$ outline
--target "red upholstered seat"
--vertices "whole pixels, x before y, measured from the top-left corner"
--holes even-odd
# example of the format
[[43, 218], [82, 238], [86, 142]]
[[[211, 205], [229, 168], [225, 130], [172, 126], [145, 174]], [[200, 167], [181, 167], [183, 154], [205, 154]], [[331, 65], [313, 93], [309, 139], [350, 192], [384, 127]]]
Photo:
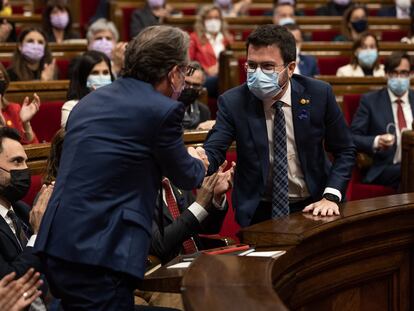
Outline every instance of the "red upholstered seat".
[[[388, 195], [395, 194], [395, 190], [393, 188], [380, 185], [368, 184], [362, 183], [362, 174], [360, 169], [355, 165], [352, 175], [351, 180], [348, 187], [347, 194], [347, 200], [356, 200]], [[345, 119], [349, 125], [351, 123], [354, 115], [358, 108], [361, 96], [361, 94], [345, 94], [343, 97], [343, 111]]]
[[134, 7], [122, 7], [121, 12], [122, 10], [122, 21], [121, 38], [122, 41], [128, 41], [132, 38], [129, 37], [131, 36], [130, 31], [131, 18], [133, 11], [134, 11], [138, 8]]
[[99, 0], [89, 0], [87, 1], [80, 1], [80, 18], [79, 16], [80, 22], [79, 20], [80, 28], [83, 36], [88, 26], [88, 23], [90, 19], [95, 13], [99, 4]]
[[316, 30], [312, 31], [312, 41], [333, 41], [333, 40], [336, 36], [340, 34], [340, 31], [336, 29], [325, 29], [321, 30]]
[[34, 205], [33, 204], [34, 200], [36, 197], [41, 188], [42, 184], [42, 176], [40, 175], [34, 175], [32, 176], [31, 177], [31, 185], [29, 190], [25, 197], [22, 200], [30, 206]]
[[57, 59], [56, 62], [56, 64], [58, 68], [58, 79], [60, 80], [64, 80], [68, 79], [68, 69], [70, 61], [69, 59]]
[[251, 16], [271, 16], [273, 14], [272, 9], [266, 8], [250, 8], [248, 11], [248, 15]]
[[33, 118], [31, 122], [32, 127], [38, 138], [39, 142], [50, 142], [53, 136], [60, 127], [61, 117], [61, 109], [63, 105], [63, 101], [57, 101], [53, 102], [42, 102], [42, 103], [38, 112]]
[[382, 41], [395, 41], [399, 42], [402, 38], [408, 36], [408, 30], [400, 29], [394, 29], [390, 30], [383, 30], [382, 33]]
[[348, 56], [335, 56], [331, 57], [318, 57], [317, 59], [320, 72], [321, 75], [336, 75], [336, 70], [342, 66], [347, 65], [350, 61], [350, 57]]

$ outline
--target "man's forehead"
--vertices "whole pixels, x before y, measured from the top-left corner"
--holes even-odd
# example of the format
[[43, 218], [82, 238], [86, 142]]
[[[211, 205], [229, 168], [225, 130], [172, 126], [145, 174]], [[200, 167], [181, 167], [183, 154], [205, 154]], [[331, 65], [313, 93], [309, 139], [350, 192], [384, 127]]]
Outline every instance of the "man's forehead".
[[274, 61], [278, 61], [282, 59], [279, 47], [278, 47], [274, 44], [266, 46], [259, 46], [249, 45], [249, 47], [247, 53], [247, 57], [248, 59], [259, 58], [267, 58], [270, 60]]
[[23, 146], [17, 141], [12, 139], [6, 138], [4, 138], [2, 142], [2, 153], [1, 151], [0, 156], [4, 159], [9, 159], [13, 158], [20, 157], [27, 160], [27, 156]]
[[187, 82], [194, 83], [201, 83], [203, 79], [203, 75], [201, 71], [199, 70], [195, 70], [192, 76], [186, 76], [185, 79]]

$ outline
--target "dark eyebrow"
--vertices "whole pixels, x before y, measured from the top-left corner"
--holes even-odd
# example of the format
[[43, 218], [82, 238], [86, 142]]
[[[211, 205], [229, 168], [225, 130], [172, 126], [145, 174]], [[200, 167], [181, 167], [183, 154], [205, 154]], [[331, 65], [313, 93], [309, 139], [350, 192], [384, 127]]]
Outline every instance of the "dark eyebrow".
[[17, 161], [22, 162], [26, 160], [24, 157], [20, 156], [17, 156], [10, 158], [10, 162], [13, 162], [17, 160]]

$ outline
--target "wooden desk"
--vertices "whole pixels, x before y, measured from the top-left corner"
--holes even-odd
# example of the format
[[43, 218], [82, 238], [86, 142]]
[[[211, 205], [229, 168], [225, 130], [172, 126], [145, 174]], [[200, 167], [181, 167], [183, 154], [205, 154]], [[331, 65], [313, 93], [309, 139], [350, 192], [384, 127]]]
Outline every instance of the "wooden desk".
[[55, 81], [27, 81], [11, 82], [5, 96], [9, 101], [14, 102], [21, 103], [26, 95], [32, 99], [33, 93], [37, 93], [39, 96], [42, 102], [51, 101], [65, 101], [67, 96], [67, 92], [69, 85], [69, 80], [57, 80]]
[[185, 310], [286, 310], [285, 306], [294, 310], [412, 310], [414, 298], [413, 283], [411, 277], [413, 268], [412, 251], [414, 244], [414, 194], [403, 194], [386, 197], [346, 203], [342, 205], [342, 215], [330, 218], [308, 218], [299, 213], [283, 219], [268, 221], [242, 230], [242, 238], [244, 242], [256, 244], [258, 248], [267, 249], [285, 248], [288, 252], [277, 259], [249, 258], [237, 258], [229, 256], [204, 256], [197, 259], [185, 274], [182, 283], [182, 292]]

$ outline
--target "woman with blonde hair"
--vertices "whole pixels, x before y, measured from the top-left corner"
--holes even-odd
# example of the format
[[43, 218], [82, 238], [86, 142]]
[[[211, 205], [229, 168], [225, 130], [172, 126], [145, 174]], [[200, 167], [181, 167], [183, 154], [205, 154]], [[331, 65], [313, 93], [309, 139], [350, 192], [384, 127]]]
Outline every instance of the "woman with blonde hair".
[[219, 55], [233, 39], [227, 30], [227, 25], [223, 18], [222, 13], [219, 7], [214, 5], [206, 5], [201, 8], [198, 14], [194, 27], [194, 32], [190, 34], [190, 44], [189, 53], [191, 59], [200, 63], [207, 76], [206, 85], [209, 95], [213, 97], [217, 96], [218, 69], [219, 69], [218, 63]]

